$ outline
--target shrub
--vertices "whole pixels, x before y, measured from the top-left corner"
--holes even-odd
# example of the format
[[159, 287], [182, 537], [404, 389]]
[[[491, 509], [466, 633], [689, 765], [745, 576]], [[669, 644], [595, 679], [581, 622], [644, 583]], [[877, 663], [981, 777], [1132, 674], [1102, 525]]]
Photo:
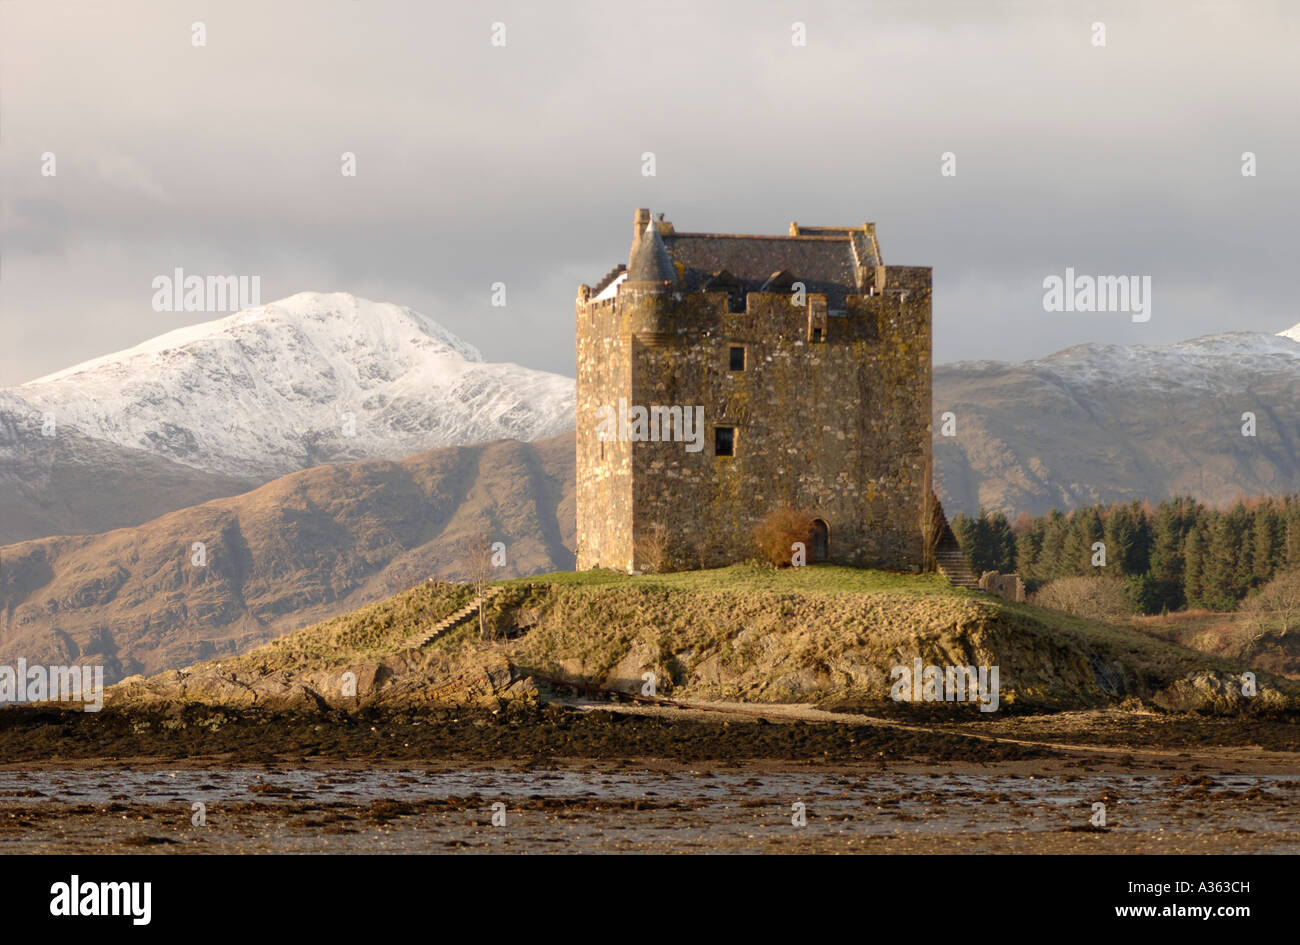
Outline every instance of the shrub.
[[811, 514], [789, 508], [782, 508], [769, 513], [753, 531], [752, 537], [759, 559], [772, 567], [789, 566], [792, 562], [792, 545], [796, 542], [802, 542], [810, 555], [814, 528], [814, 519]]
[[1103, 619], [1133, 615], [1134, 610], [1128, 591], [1128, 585], [1122, 578], [1105, 576], [1065, 577], [1049, 582], [1032, 596], [1030, 602], [1037, 606], [1060, 611], [1076, 616], [1094, 619]]
[[1281, 573], [1243, 603], [1241, 609], [1244, 619], [1258, 637], [1277, 630], [1280, 637], [1284, 636], [1300, 622], [1300, 569]]

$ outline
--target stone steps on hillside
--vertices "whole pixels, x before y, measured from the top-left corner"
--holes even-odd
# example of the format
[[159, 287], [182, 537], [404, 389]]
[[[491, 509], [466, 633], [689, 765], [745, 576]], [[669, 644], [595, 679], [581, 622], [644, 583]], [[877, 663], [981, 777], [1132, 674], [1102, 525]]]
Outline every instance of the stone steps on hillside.
[[936, 553], [936, 564], [941, 574], [953, 585], [978, 590], [979, 586], [978, 580], [970, 568], [960, 549], [940, 548]]
[[503, 590], [503, 587], [495, 586], [486, 590], [482, 596], [476, 597], [470, 602], [437, 623], [411, 645], [415, 648], [422, 648], [443, 634], [466, 620], [478, 611], [480, 604], [487, 602]]
[[951, 527], [937, 495], [932, 490], [931, 499], [937, 518], [935, 534], [938, 536], [935, 551], [935, 563], [938, 571], [953, 585], [976, 590], [980, 590], [978, 577], [973, 573]]

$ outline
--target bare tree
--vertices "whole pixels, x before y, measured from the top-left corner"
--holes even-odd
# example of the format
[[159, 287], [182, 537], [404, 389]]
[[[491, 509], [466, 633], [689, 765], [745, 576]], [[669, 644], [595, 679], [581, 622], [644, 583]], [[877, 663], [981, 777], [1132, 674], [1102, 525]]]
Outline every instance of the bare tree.
[[492, 556], [492, 544], [487, 533], [476, 533], [462, 541], [461, 558], [469, 575], [469, 579], [478, 600], [478, 616], [480, 639], [486, 639], [485, 607], [483, 598], [493, 569]]
[[647, 529], [639, 536], [638, 547], [640, 562], [643, 570], [655, 573], [663, 571], [668, 561], [669, 539], [669, 533], [667, 527], [661, 522], [656, 522]]
[[1134, 609], [1126, 597], [1124, 581], [1120, 578], [1100, 575], [1063, 578], [1049, 582], [1030, 598], [1030, 603], [1042, 607], [1062, 611], [1076, 616], [1094, 619], [1105, 619], [1132, 615]]
[[1285, 636], [1300, 617], [1300, 569], [1280, 573], [1257, 593], [1244, 602], [1241, 609], [1244, 618], [1254, 631], [1256, 640], [1280, 625], [1280, 636]]

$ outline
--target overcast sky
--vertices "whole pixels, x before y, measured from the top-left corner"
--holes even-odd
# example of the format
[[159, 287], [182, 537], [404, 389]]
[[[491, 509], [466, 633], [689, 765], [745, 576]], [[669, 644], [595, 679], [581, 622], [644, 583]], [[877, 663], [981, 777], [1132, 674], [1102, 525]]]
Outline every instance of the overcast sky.
[[[173, 272], [260, 275], [264, 302], [305, 290], [339, 290], [417, 308], [496, 359], [572, 374], [575, 289], [627, 258], [634, 208], [647, 205], [687, 231], [783, 233], [791, 220], [827, 226], [876, 222], [886, 263], [933, 266], [935, 360], [1032, 358], [1082, 342], [1164, 343], [1224, 330], [1278, 331], [1300, 321], [1294, 286], [1300, 167], [1300, 4], [1281, 2], [1012, 3], [756, 2], [437, 3], [394, 0], [103, 0], [0, 1], [0, 386], [18, 383], [210, 316], [152, 311], [152, 278]], [[1071, 266], [1082, 273], [1151, 276], [1152, 316], [1044, 312], [1042, 280]], [[506, 282], [508, 306], [491, 307], [490, 285]], [[340, 174], [341, 152], [357, 154], [357, 177]], [[1257, 154], [1258, 176], [1242, 177], [1242, 152]], [[956, 154], [957, 177], [940, 176], [940, 155]], [[641, 176], [644, 151], [655, 152], [657, 177]], [[41, 176], [43, 152], [55, 153], [57, 177]], [[807, 46], [792, 46], [792, 23], [806, 24]], [[506, 47], [491, 45], [493, 22], [505, 23]], [[204, 22], [207, 46], [192, 46], [193, 22]], [[1105, 48], [1092, 45], [1096, 21], [1105, 23]]]

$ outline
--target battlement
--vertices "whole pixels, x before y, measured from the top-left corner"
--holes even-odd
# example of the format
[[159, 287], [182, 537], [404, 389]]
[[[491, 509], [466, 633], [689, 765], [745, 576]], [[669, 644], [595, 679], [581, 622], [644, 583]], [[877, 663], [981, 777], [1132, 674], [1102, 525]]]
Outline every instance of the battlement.
[[767, 235], [677, 231], [671, 222], [653, 218], [648, 209], [639, 208], [634, 215], [634, 236], [627, 265], [613, 269], [593, 287], [579, 288], [579, 305], [613, 294], [671, 294], [676, 298], [686, 294], [727, 292], [732, 312], [742, 309], [750, 292], [792, 291], [798, 283], [806, 294], [825, 295], [832, 317], [849, 313], [848, 297], [855, 295], [869, 296], [895, 288], [919, 290], [928, 288], [929, 270], [923, 267], [889, 267], [884, 264], [874, 222], [854, 227], [804, 226], [792, 221], [786, 234]]

